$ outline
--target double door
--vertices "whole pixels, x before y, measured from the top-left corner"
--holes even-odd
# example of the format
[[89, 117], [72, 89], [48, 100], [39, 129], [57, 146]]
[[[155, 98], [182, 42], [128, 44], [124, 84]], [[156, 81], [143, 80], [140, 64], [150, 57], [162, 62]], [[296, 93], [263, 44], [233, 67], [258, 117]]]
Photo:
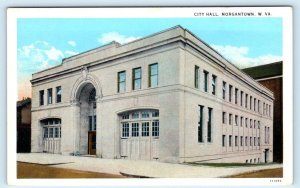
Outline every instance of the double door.
[[157, 160], [159, 157], [159, 121], [145, 121], [143, 122], [127, 122], [121, 123], [121, 157], [130, 159], [139, 160]]

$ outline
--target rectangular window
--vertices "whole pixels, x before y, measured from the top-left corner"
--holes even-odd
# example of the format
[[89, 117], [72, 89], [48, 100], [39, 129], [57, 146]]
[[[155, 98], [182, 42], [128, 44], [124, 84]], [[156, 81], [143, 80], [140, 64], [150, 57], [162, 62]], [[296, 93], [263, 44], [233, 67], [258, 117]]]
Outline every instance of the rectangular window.
[[52, 88], [49, 88], [47, 91], [48, 104], [52, 104]]
[[225, 147], [226, 145], [225, 146], [226, 140], [226, 135], [222, 135], [222, 146]]
[[255, 130], [256, 126], [256, 120], [254, 120], [254, 124], [253, 125]]
[[159, 135], [159, 121], [153, 121], [152, 124], [152, 136], [158, 137]]
[[208, 108], [208, 115], [207, 130], [207, 142], [211, 142], [212, 140], [212, 114], [213, 116], [212, 112], [213, 114], [212, 110], [213, 110], [212, 108]]
[[265, 135], [264, 133], [265, 137], [265, 144], [267, 144], [267, 127], [265, 125]]
[[254, 146], [256, 146], [256, 137], [254, 137]]
[[235, 88], [235, 104], [239, 103], [238, 102], [238, 90], [239, 89]]
[[208, 114], [207, 129], [207, 142], [211, 142], [212, 140], [212, 121], [213, 111], [212, 113], [213, 109], [212, 108], [208, 108]]
[[149, 112], [147, 111], [142, 111], [141, 115], [142, 113], [142, 118], [149, 118], [150, 116]]
[[267, 142], [269, 145], [270, 141], [270, 127], [267, 128], [268, 138]]
[[240, 146], [243, 146], [243, 136], [240, 136]]
[[48, 138], [48, 127], [45, 127], [43, 128], [44, 132], [44, 138]]
[[136, 112], [132, 113], [132, 119], [136, 119], [139, 118], [139, 112]]
[[57, 86], [56, 89], [56, 103], [60, 103], [62, 98], [62, 91], [61, 86]]
[[240, 91], [240, 106], [243, 106], [243, 91]]
[[263, 103], [263, 115], [265, 115], [265, 109], [266, 111], [265, 104], [265, 103]]
[[248, 108], [248, 94], [245, 94], [245, 108]]
[[235, 146], [238, 146], [238, 136], [235, 136]]
[[232, 114], [229, 114], [229, 124], [232, 125]]
[[252, 96], [250, 96], [250, 110], [252, 110]]
[[250, 128], [252, 128], [253, 124], [253, 120], [251, 118], [250, 120]]
[[222, 116], [222, 120], [223, 124], [226, 124], [226, 112], [223, 112]]
[[149, 122], [143, 122], [142, 125], [142, 136], [144, 137], [149, 136]]
[[50, 129], [49, 127], [49, 138], [53, 138], [53, 134], [54, 134], [52, 126]]
[[252, 137], [250, 137], [250, 146], [252, 146]]
[[256, 98], [254, 98], [254, 111], [256, 111]]
[[260, 102], [260, 100], [258, 100], [258, 112], [261, 113]]
[[243, 117], [240, 117], [240, 125], [242, 128], [243, 124]]
[[260, 121], [258, 121], [257, 124], [257, 128], [260, 129]]
[[235, 125], [238, 126], [238, 117], [239, 116], [235, 115]]
[[122, 123], [122, 137], [127, 138], [125, 137], [129, 137], [129, 123]]
[[199, 114], [198, 129], [198, 142], [203, 142], [203, 111], [204, 107], [200, 105], [199, 108]]
[[159, 111], [155, 111], [153, 112], [152, 113], [152, 117], [159, 117]]
[[271, 105], [269, 105], [269, 115], [271, 118]]
[[129, 114], [123, 114], [122, 117], [123, 120], [129, 119]]
[[[223, 100], [225, 100], [226, 92], [226, 83], [227, 82], [223, 81], [222, 94]], [[230, 95], [230, 94], [229, 93], [229, 95]]]
[[149, 65], [149, 87], [157, 87], [158, 85], [158, 64], [157, 63]]
[[248, 118], [245, 118], [245, 126], [247, 129], [248, 125]]
[[118, 72], [118, 90], [119, 94], [121, 92], [125, 92], [126, 90], [126, 71], [121, 71], [123, 72]]
[[233, 146], [232, 145], [232, 135], [229, 135], [229, 147]]
[[54, 136], [55, 138], [59, 138], [59, 127], [55, 127], [55, 132]]
[[229, 85], [229, 102], [233, 101], [232, 100], [232, 85]]
[[89, 131], [95, 131], [96, 129], [96, 116], [89, 116]]
[[204, 91], [207, 92], [208, 92], [208, 74], [210, 74], [206, 71], [204, 71]]
[[139, 123], [132, 123], [132, 137], [138, 137], [139, 135]]
[[245, 146], [248, 146], [248, 137], [246, 135], [245, 140]]
[[40, 105], [44, 105], [44, 90], [40, 90], [39, 93], [39, 97]]
[[260, 137], [258, 137], [258, 146], [260, 146]]
[[215, 95], [216, 93], [216, 85], [217, 77], [214, 75], [212, 75], [212, 94]]
[[140, 67], [138, 68], [134, 68], [133, 70], [132, 85], [133, 90], [141, 89], [141, 69]]
[[199, 67], [197, 66], [195, 66], [194, 79], [195, 79], [194, 82], [195, 88], [199, 88]]

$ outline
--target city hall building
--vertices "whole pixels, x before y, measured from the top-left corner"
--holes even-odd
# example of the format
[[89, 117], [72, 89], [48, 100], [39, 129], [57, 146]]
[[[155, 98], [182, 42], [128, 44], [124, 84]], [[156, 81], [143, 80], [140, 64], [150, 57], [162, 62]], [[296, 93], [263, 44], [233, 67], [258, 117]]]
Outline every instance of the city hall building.
[[116, 42], [64, 59], [61, 65], [36, 73], [32, 75], [32, 128], [31, 151], [36, 152], [58, 153], [64, 155], [95, 155], [100, 158], [143, 160], [154, 160], [177, 163], [190, 162], [226, 162], [249, 163], [272, 162], [273, 133], [273, 93], [240, 70], [192, 33], [181, 26], [177, 26], [123, 45]]

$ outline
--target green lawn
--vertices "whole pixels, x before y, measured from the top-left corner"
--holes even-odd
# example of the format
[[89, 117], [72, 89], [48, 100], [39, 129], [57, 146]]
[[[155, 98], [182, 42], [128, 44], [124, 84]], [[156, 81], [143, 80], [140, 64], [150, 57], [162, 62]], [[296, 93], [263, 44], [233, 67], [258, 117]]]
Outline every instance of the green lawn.
[[196, 166], [202, 166], [219, 167], [246, 167], [257, 166], [261, 166], [273, 164], [275, 163], [262, 163], [254, 164], [246, 163], [248, 164], [244, 163], [202, 163], [193, 162], [189, 163], [184, 163], [186, 164]]

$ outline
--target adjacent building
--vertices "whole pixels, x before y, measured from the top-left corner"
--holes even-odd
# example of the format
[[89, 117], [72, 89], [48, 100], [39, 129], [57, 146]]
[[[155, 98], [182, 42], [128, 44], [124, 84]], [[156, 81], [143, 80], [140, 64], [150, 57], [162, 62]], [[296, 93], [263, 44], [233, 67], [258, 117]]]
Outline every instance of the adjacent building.
[[31, 148], [31, 100], [30, 98], [26, 98], [17, 102], [17, 151], [18, 153], [25, 152], [30, 152]]
[[123, 45], [116, 42], [64, 59], [61, 65], [36, 73], [32, 75], [32, 152], [60, 153], [64, 155], [95, 155], [101, 158], [119, 158], [141, 160], [155, 160], [178, 163], [187, 162], [231, 162], [250, 163], [273, 162], [273, 154], [273, 93], [240, 70], [192, 33], [179, 25], [169, 29]]
[[264, 65], [253, 67], [252, 67], [242, 70], [248, 74], [261, 84], [273, 92], [274, 96], [274, 109], [273, 114], [274, 118], [273, 123], [274, 121], [273, 130], [273, 158], [274, 162], [283, 162], [283, 112], [282, 83], [282, 61], [277, 62]]

